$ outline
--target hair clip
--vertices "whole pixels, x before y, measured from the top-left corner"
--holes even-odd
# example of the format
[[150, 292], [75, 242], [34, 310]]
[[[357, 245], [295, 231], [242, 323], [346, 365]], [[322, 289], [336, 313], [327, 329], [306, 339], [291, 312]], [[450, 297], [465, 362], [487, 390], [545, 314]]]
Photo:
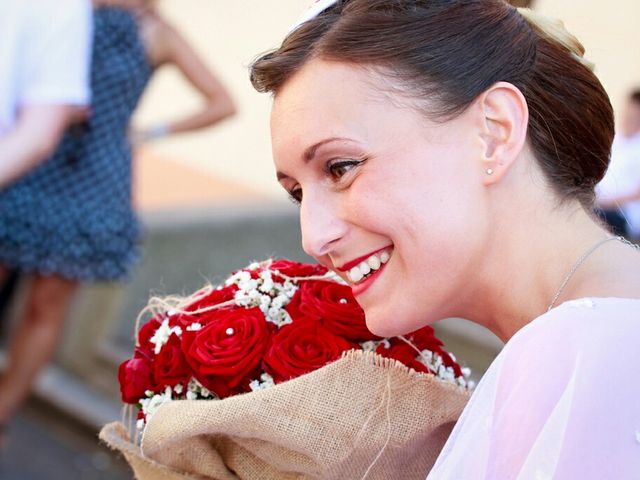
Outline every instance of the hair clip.
[[329, 8], [336, 4], [338, 0], [316, 0], [314, 4], [291, 26], [288, 33], [292, 32], [302, 25], [304, 23], [316, 17]]

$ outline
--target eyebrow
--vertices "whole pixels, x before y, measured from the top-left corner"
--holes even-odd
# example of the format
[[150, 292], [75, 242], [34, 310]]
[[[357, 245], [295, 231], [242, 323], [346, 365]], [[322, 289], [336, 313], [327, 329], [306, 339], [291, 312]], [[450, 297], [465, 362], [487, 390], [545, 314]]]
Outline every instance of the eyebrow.
[[[314, 158], [319, 148], [324, 145], [330, 143], [337, 141], [346, 141], [353, 142], [353, 140], [349, 138], [343, 137], [329, 137], [318, 142], [312, 145], [305, 149], [303, 153], [302, 158], [305, 164], [311, 162]], [[289, 176], [283, 173], [278, 171], [276, 174], [277, 180], [279, 181], [285, 178], [289, 178]]]

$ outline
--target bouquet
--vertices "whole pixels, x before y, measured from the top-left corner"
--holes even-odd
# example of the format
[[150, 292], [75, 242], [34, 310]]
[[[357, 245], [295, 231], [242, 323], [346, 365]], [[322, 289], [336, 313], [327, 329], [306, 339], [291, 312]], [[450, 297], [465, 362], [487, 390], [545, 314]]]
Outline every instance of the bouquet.
[[139, 329], [133, 357], [120, 365], [119, 378], [123, 401], [138, 408], [133, 442], [123, 424], [108, 424], [100, 434], [104, 441], [124, 452], [139, 478], [282, 479], [425, 478], [469, 396], [468, 370], [460, 367], [429, 326], [401, 337], [379, 338], [367, 329], [363, 312], [342, 280], [321, 266], [296, 263], [284, 259], [252, 264], [230, 276], [222, 286], [204, 288], [186, 299], [156, 299], [150, 302], [151, 319]]

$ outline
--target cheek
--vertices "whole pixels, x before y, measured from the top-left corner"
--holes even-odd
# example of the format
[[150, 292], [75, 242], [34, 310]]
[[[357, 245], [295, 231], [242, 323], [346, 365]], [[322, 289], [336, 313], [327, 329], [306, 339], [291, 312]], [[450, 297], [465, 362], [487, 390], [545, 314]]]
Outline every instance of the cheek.
[[[485, 235], [487, 223], [483, 220], [481, 192], [470, 183], [464, 187], [452, 180], [457, 175], [450, 173], [449, 179], [443, 174], [437, 180], [414, 172], [410, 180], [404, 180], [405, 188], [395, 187], [383, 195], [370, 197], [372, 208], [362, 210], [361, 222], [376, 223], [395, 244], [394, 260], [385, 287], [386, 292], [384, 301], [372, 301], [364, 305], [369, 328], [378, 335], [396, 335], [406, 333], [454, 314], [450, 307], [456, 304], [456, 299], [465, 289], [465, 282], [478, 268], [480, 246]], [[370, 214], [375, 211], [380, 215], [374, 216]]]

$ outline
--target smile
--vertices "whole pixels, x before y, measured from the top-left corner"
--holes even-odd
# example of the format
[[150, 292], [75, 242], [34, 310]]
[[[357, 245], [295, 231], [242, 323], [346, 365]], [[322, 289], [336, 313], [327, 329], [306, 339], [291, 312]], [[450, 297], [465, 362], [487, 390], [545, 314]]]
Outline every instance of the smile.
[[392, 253], [389, 248], [384, 248], [386, 249], [371, 254], [366, 258], [362, 260], [347, 271], [347, 276], [350, 282], [354, 285], [364, 282], [369, 277], [382, 268], [382, 266], [388, 262]]

